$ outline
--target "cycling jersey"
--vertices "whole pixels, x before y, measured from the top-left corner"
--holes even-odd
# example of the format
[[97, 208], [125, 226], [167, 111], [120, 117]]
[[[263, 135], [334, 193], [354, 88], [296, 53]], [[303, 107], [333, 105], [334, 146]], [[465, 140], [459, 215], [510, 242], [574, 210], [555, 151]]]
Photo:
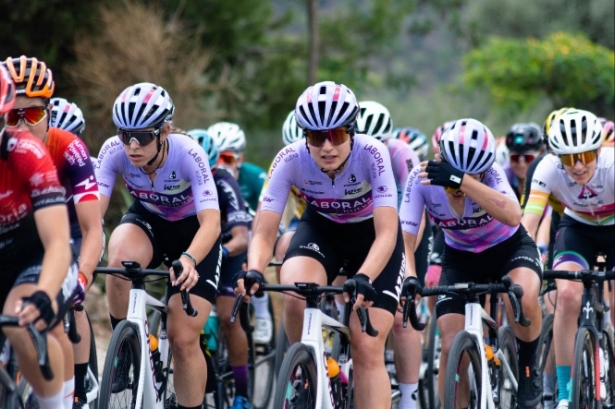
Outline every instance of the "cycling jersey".
[[269, 175], [269, 183], [261, 205], [261, 210], [271, 210], [283, 215], [287, 197], [293, 185], [298, 187], [309, 208], [337, 223], [357, 223], [372, 218], [374, 208], [382, 206], [397, 208], [396, 187], [390, 159], [387, 149], [380, 141], [366, 135], [354, 135], [350, 156], [343, 170], [332, 179], [318, 168], [311, 156], [303, 140], [298, 141], [283, 148], [277, 155]]
[[[543, 155], [535, 159], [529, 166], [527, 171], [526, 178], [521, 194], [520, 201], [521, 208], [525, 209], [531, 188], [534, 173], [539, 163], [547, 156]], [[564, 213], [564, 207], [558, 199], [551, 193], [548, 198], [548, 202], [551, 208], [560, 216]]]
[[86, 201], [99, 200], [99, 192], [89, 152], [82, 140], [70, 132], [57, 128], [50, 127], [48, 132], [45, 144], [57, 170], [60, 181], [65, 189], [65, 199], [69, 214], [69, 219], [72, 238], [81, 238], [82, 236], [76, 211], [75, 205]]
[[510, 163], [506, 163], [503, 167], [504, 172], [509, 183], [513, 189], [514, 192], [518, 199], [520, 198], [521, 193], [520, 191], [519, 180], [514, 171]]
[[156, 171], [158, 176], [152, 182], [143, 169], [132, 165], [124, 150], [123, 144], [117, 136], [109, 138], [102, 146], [95, 171], [100, 192], [109, 198], [112, 192], [116, 176], [119, 172], [123, 176], [125, 184], [128, 190], [148, 211], [169, 221], [176, 221], [196, 214], [202, 210], [211, 209], [219, 210], [217, 192], [206, 154], [197, 142], [187, 135], [183, 134], [169, 134], [166, 139], [168, 144], [168, 158], [161, 168]]
[[[404, 200], [400, 209], [400, 215], [402, 230], [417, 236], [421, 220], [423, 209], [426, 208], [433, 222], [444, 231], [446, 244], [455, 249], [465, 251], [479, 253], [509, 238], [518, 230], [519, 226], [511, 227], [499, 221], [489, 214], [470, 198], [465, 196], [464, 203], [464, 211], [462, 215], [457, 215], [449, 203], [445, 189], [441, 186], [421, 184], [418, 175], [421, 171], [419, 166], [413, 169], [406, 184]], [[511, 199], [517, 201], [516, 196], [508, 182], [500, 165], [494, 163], [490, 169], [485, 172], [482, 183]]]
[[[301, 218], [307, 206], [307, 204], [300, 191], [297, 187], [293, 185], [290, 192], [289, 196], [294, 202], [294, 215], [297, 220]], [[259, 201], [262, 202], [269, 182], [269, 178], [266, 178], [265, 182], [264, 182]], [[268, 174], [271, 173], [272, 168], [275, 161], [273, 161], [269, 168]]]
[[1, 141], [0, 146], [0, 259], [5, 263], [9, 260], [16, 260], [33, 257], [44, 253], [44, 249], [39, 237], [34, 218], [34, 211], [52, 205], [64, 204], [64, 189], [60, 183], [56, 169], [48, 152], [40, 141], [28, 132], [12, 132], [6, 131], [0, 134]]
[[394, 176], [397, 187], [397, 192], [398, 206], [400, 205], [403, 198], [403, 190], [410, 172], [412, 168], [420, 164], [420, 161], [417, 155], [409, 145], [398, 139], [391, 138], [386, 140], [385, 144], [389, 151]]
[[223, 244], [231, 240], [232, 236], [231, 230], [236, 226], [245, 226], [249, 228], [252, 216], [247, 212], [239, 191], [239, 186], [231, 173], [225, 169], [221, 168], [214, 168], [212, 171], [217, 190], [221, 215], [221, 236]]
[[237, 182], [240, 189], [241, 195], [248, 205], [250, 209], [254, 212], [257, 208], [261, 191], [267, 177], [265, 170], [256, 165], [251, 163], [242, 163], [241, 167], [238, 170], [238, 177]]
[[525, 212], [541, 215], [547, 203], [549, 195], [552, 193], [558, 198], [565, 208], [564, 213], [578, 222], [590, 225], [615, 225], [615, 180], [614, 150], [609, 148], [603, 148], [597, 160], [595, 173], [586, 185], [579, 185], [569, 176], [557, 156], [548, 154], [537, 167], [532, 179], [531, 190]]

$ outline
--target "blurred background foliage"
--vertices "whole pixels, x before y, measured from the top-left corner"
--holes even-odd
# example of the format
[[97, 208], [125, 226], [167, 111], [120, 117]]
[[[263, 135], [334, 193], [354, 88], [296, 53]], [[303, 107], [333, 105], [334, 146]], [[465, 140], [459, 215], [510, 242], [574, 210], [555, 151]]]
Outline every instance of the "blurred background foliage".
[[317, 6], [318, 59], [317, 80], [329, 79], [349, 85], [362, 100], [376, 99], [389, 107], [396, 126], [414, 126], [429, 136], [443, 121], [472, 116], [486, 123], [496, 135], [502, 135], [515, 122], [543, 122], [549, 111], [562, 106], [578, 106], [612, 119], [615, 115], [614, 55], [615, 39], [615, 2], [611, 0], [143, 0], [31, 0], [19, 2], [0, 0], [0, 56], [34, 55], [48, 63], [57, 79], [56, 95], [75, 101], [85, 112], [87, 123], [84, 138], [93, 155], [115, 130], [111, 118], [112, 103], [121, 90], [134, 82], [149, 81], [165, 86], [177, 105], [175, 124], [181, 128], [206, 127], [219, 120], [237, 121], [248, 133], [247, 159], [266, 168], [281, 145], [281, 123], [308, 82], [309, 40], [313, 32], [308, 29], [309, 4]]

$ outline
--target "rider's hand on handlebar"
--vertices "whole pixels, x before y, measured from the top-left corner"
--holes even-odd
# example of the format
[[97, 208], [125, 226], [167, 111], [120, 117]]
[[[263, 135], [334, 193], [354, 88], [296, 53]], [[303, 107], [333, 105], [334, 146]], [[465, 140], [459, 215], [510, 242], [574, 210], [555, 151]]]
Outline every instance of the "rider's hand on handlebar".
[[171, 285], [176, 286], [180, 286], [180, 291], [186, 290], [189, 291], [197, 284], [199, 279], [199, 275], [196, 269], [193, 261], [185, 257], [180, 257], [179, 260], [182, 264], [183, 270], [181, 273], [180, 277], [177, 277], [173, 268], [169, 268], [171, 283]]
[[26, 326], [34, 321], [36, 329], [40, 331], [48, 327], [55, 317], [55, 307], [48, 294], [45, 291], [39, 290], [33, 293], [28, 297], [23, 297], [15, 303], [15, 313], [19, 318], [19, 326]]
[[[365, 308], [369, 308], [373, 305], [373, 301], [376, 299], [377, 293], [374, 287], [373, 287], [371, 279], [365, 274], [361, 273], [356, 273], [352, 278], [356, 284], [356, 301], [353, 306], [353, 310], [357, 310], [361, 305]], [[344, 286], [344, 291], [343, 295], [346, 303], [350, 302], [350, 295], [346, 289], [346, 283]]]
[[[235, 283], [236, 283], [234, 291], [236, 295], [244, 295], [244, 302], [249, 302], [249, 297], [253, 295], [258, 291], [259, 287], [263, 284], [264, 280], [263, 274], [257, 270], [251, 270], [247, 271], [241, 270], [236, 274], [235, 279]], [[246, 292], [246, 288], [250, 290]]]
[[416, 301], [420, 295], [420, 291], [423, 287], [417, 277], [413, 276], [409, 276], [403, 282], [400, 300], [400, 304], [403, 306], [407, 300], [407, 298]]

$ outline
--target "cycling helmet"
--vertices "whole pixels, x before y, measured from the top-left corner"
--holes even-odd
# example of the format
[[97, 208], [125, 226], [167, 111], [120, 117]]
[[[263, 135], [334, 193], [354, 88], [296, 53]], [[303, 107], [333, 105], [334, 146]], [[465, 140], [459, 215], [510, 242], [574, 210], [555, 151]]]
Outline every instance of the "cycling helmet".
[[506, 137], [501, 137], [496, 140], [496, 146], [495, 153], [496, 155], [495, 162], [502, 166], [507, 165], [510, 161], [510, 152], [505, 142]]
[[429, 151], [429, 145], [426, 136], [420, 131], [416, 129], [409, 127], [395, 129], [393, 133], [393, 137], [401, 140], [409, 145], [417, 155], [422, 162], [426, 158]]
[[602, 143], [602, 127], [598, 119], [593, 113], [583, 110], [570, 108], [553, 121], [549, 130], [549, 147], [557, 154], [572, 154], [590, 151], [598, 149]]
[[544, 137], [546, 143], [548, 144], [548, 137], [551, 126], [554, 120], [564, 113], [568, 110], [573, 108], [571, 108], [565, 107], [560, 109], [552, 111], [547, 117], [543, 126], [543, 139]]
[[304, 138], [303, 132], [295, 120], [294, 109], [288, 115], [284, 122], [282, 129], [282, 135], [284, 144], [288, 145], [301, 139]]
[[11, 110], [14, 104], [16, 97], [16, 88], [14, 83], [10, 75], [4, 66], [0, 64], [0, 115], [4, 114]]
[[246, 146], [246, 139], [244, 131], [236, 124], [228, 122], [219, 122], [210, 126], [207, 131], [214, 139], [218, 147], [220, 152], [228, 151], [243, 152]]
[[50, 102], [52, 106], [50, 120], [50, 126], [66, 130], [73, 133], [78, 136], [80, 136], [85, 128], [85, 120], [81, 110], [76, 104], [68, 102], [65, 98], [52, 98]]
[[615, 125], [613, 121], [610, 121], [604, 118], [598, 118], [602, 125], [603, 141], [603, 146], [613, 146], [615, 143], [615, 131], [614, 129]]
[[439, 143], [441, 136], [455, 121], [448, 121], [443, 124], [437, 128], [432, 136], [432, 147], [435, 148], [439, 146]]
[[307, 88], [297, 100], [295, 111], [295, 118], [299, 126], [304, 129], [315, 130], [323, 130], [332, 129], [345, 126], [349, 128], [349, 133], [354, 134], [354, 126], [359, 110], [359, 105], [353, 92], [343, 84], [337, 84], [331, 81], [325, 81], [316, 84]]
[[28, 97], [39, 97], [48, 99], [52, 97], [55, 87], [52, 71], [48, 69], [45, 63], [33, 57], [31, 59], [23, 55], [18, 58], [9, 57], [2, 63], [6, 68], [14, 81], [18, 95], [24, 95]]
[[142, 129], [150, 127], [154, 127], [158, 128], [172, 120], [174, 109], [174, 105], [169, 95], [165, 89], [160, 86], [151, 83], [143, 82], [127, 87], [117, 98], [114, 103], [113, 110], [113, 120], [116, 126], [121, 129], [130, 130]]
[[371, 136], [383, 142], [392, 137], [393, 125], [392, 119], [388, 109], [380, 103], [373, 101], [361, 101], [360, 104], [359, 116], [358, 114], [356, 129], [357, 132]]
[[449, 163], [456, 169], [465, 173], [472, 174], [479, 174], [484, 172], [491, 167], [495, 159], [495, 140], [490, 130], [482, 123], [474, 119], [459, 119], [452, 124], [442, 135], [440, 139], [440, 151], [443, 159]]
[[521, 153], [528, 151], [540, 151], [543, 147], [543, 139], [539, 125], [532, 123], [515, 123], [510, 129], [506, 135], [505, 143], [509, 151]]
[[195, 139], [208, 155], [210, 168], [214, 167], [218, 160], [219, 156], [219, 150], [217, 145], [214, 140], [205, 129], [194, 129], [187, 132], [193, 139]]

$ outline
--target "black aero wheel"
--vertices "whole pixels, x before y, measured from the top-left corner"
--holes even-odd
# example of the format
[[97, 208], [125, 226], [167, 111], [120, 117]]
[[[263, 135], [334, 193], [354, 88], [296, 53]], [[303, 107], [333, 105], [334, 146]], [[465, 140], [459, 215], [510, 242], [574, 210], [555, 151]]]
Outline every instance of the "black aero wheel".
[[579, 328], [575, 341], [574, 359], [572, 369], [572, 397], [569, 408], [587, 409], [594, 408], [595, 403], [596, 381], [596, 367], [600, 363], [595, 360], [593, 341], [590, 331], [586, 328]]
[[478, 409], [482, 408], [484, 403], [480, 402], [482, 385], [481, 380], [481, 352], [476, 341], [472, 335], [466, 331], [461, 331], [454, 338], [448, 357], [446, 368], [444, 399], [444, 409], [454, 409], [461, 408]]
[[499, 384], [494, 389], [494, 400], [496, 392], [500, 404], [499, 409], [516, 409], [516, 391], [513, 385], [519, 380], [516, 341], [515, 334], [510, 326], [499, 327], [499, 332], [498, 336], [499, 342], [499, 347], [503, 354], [507, 362], [512, 373], [507, 371], [503, 364], [500, 365], [500, 377]]
[[603, 408], [615, 408], [615, 352], [613, 340], [610, 332], [605, 330], [603, 333], [603, 338], [601, 341], [601, 352], [603, 355], [603, 366], [600, 373], [601, 391], [601, 399]]
[[127, 320], [123, 320], [114, 330], [108, 348], [101, 380], [98, 405], [100, 409], [131, 409], [136, 401], [136, 395], [138, 386], [141, 354], [139, 334], [136, 326]]
[[440, 365], [441, 339], [438, 332], [435, 311], [433, 311], [429, 322], [428, 343], [426, 347], [426, 355], [427, 367], [424, 376], [424, 383], [427, 389], [427, 396], [423, 393], [426, 399], [424, 408], [440, 409], [441, 405], [438, 390], [438, 374]]
[[278, 375], [274, 397], [274, 408], [285, 409], [302, 408], [314, 408], [316, 405], [317, 377], [316, 364], [313, 357], [312, 350], [303, 344], [298, 343], [291, 346], [287, 352]]
[[283, 316], [282, 316], [279, 323], [276, 340], [275, 367], [275, 375], [279, 374], [284, 358], [286, 352], [290, 346], [285, 330]]
[[[85, 311], [88, 322], [89, 329], [90, 335], [90, 352], [88, 364], [94, 378], [88, 380], [88, 388], [94, 387], [93, 383], [99, 383], [98, 374], [98, 362], [96, 345], [95, 341], [95, 337], [91, 323], [89, 315], [86, 310]], [[98, 398], [96, 397], [93, 401], [89, 402], [90, 409], [98, 409]]]

